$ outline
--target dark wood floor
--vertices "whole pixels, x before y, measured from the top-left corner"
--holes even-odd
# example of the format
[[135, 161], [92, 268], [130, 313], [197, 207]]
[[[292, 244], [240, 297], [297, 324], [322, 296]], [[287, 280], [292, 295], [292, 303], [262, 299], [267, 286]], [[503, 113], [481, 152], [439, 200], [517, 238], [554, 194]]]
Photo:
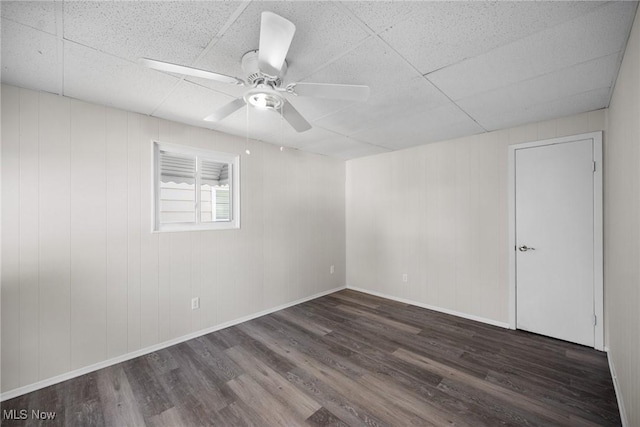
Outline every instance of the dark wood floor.
[[[345, 290], [138, 358], [1, 403], [3, 409], [56, 411], [56, 419], [42, 425], [139, 425], [178, 426], [182, 425], [275, 426], [321, 425], [352, 426], [464, 425], [469, 426], [528, 425], [621, 425], [605, 354], [591, 349], [519, 331], [511, 331], [351, 291]], [[3, 425], [37, 425], [35, 419], [20, 422], [4, 420]]]

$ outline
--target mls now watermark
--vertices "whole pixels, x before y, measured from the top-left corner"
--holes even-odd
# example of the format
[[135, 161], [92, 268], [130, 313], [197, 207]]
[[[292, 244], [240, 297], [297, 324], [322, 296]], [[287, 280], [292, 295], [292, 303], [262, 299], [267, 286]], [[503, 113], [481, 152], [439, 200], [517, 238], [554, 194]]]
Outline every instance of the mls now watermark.
[[9, 410], [3, 410], [2, 415], [4, 420], [25, 420], [29, 419], [46, 420], [54, 420], [56, 416], [56, 412], [50, 411], [43, 411], [35, 409], [29, 411], [26, 409], [11, 409]]

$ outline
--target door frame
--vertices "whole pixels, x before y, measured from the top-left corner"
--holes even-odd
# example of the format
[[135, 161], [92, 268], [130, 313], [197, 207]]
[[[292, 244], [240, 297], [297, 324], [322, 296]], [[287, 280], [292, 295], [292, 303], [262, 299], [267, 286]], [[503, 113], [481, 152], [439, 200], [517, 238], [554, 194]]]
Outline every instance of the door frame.
[[602, 181], [603, 177], [602, 146], [602, 131], [598, 131], [563, 137], [510, 145], [508, 152], [508, 203], [509, 215], [508, 228], [509, 278], [509, 329], [517, 329], [516, 309], [516, 266], [515, 189], [515, 163], [517, 150], [528, 148], [566, 143], [580, 140], [593, 139], [593, 156], [596, 168], [593, 176], [594, 230], [594, 311], [597, 320], [595, 325], [594, 346], [597, 350], [604, 351], [604, 320], [603, 257], [603, 202]]

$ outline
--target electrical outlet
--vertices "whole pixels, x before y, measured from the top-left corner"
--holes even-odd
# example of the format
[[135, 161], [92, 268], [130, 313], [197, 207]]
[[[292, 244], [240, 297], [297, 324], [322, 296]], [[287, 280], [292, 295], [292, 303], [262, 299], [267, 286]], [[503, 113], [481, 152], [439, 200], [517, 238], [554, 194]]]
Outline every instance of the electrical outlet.
[[408, 281], [408, 274], [406, 273], [405, 272], [402, 276], [402, 281], [405, 283], [409, 282]]
[[193, 299], [192, 297], [191, 306], [192, 310], [194, 310], [199, 309], [200, 305], [199, 297], [194, 297]]
[[331, 264], [330, 269], [330, 274], [334, 274], [335, 269], [333, 264], [332, 266]]

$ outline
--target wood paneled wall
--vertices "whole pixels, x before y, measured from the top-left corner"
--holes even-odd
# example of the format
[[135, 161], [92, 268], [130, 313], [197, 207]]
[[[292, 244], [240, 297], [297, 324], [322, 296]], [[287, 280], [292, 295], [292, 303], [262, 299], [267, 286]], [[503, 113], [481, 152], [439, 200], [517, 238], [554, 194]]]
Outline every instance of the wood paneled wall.
[[[241, 138], [48, 94], [2, 85], [2, 392], [7, 391], [328, 290], [345, 285], [344, 161], [294, 150], [286, 150], [264, 143], [250, 142], [251, 156], [244, 155], [245, 141]], [[151, 139], [241, 154], [241, 230], [152, 233]], [[191, 310], [191, 297], [200, 296], [200, 310]], [[335, 265], [335, 273], [330, 275], [330, 265]]]
[[604, 167], [605, 275], [605, 307], [610, 353], [610, 362], [614, 368], [617, 379], [620, 403], [625, 409], [628, 426], [640, 426], [640, 9], [638, 9], [608, 111], [608, 133], [604, 149]]
[[[410, 149], [347, 161], [347, 285], [353, 287], [411, 301], [474, 318], [501, 324], [508, 324], [508, 145], [600, 130], [605, 128], [605, 110], [592, 112], [454, 140], [429, 144]], [[409, 280], [405, 283], [402, 279], [405, 272]]]

